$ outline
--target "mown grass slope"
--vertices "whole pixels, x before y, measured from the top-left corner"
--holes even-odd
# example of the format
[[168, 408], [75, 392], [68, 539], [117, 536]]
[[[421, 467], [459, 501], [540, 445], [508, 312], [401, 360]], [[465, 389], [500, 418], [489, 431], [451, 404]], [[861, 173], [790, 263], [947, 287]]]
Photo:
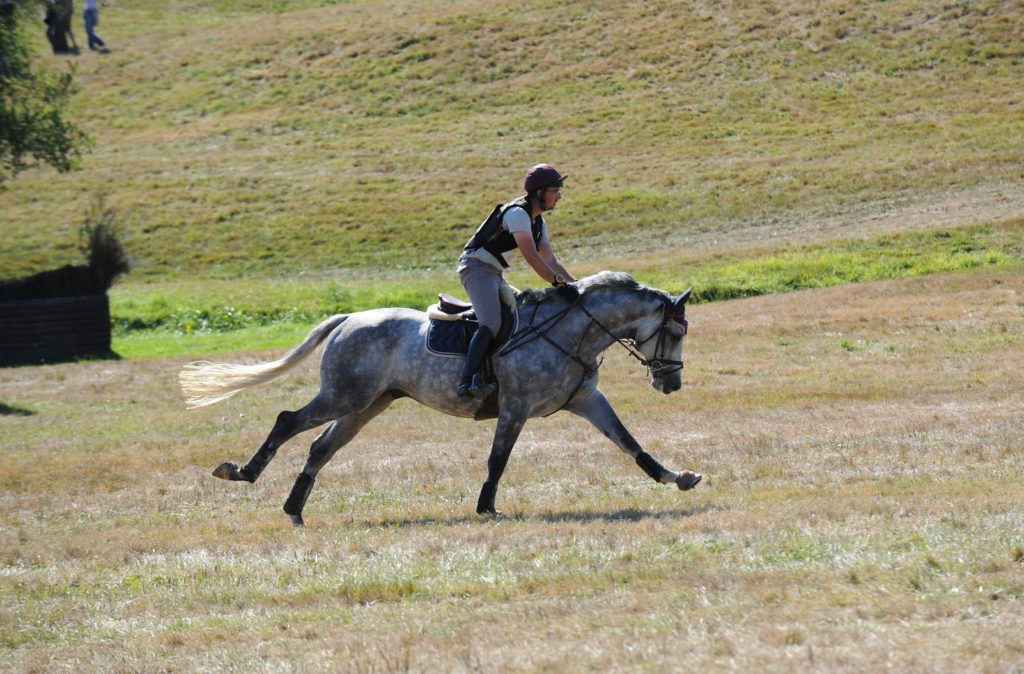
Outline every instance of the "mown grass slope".
[[1012, 3], [985, 1], [930, 5], [903, 0], [865, 5], [847, 3], [761, 2], [718, 6], [685, 3], [418, 1], [414, 2], [221, 1], [194, 8], [170, 2], [118, 3], [103, 9], [102, 33], [114, 50], [103, 58], [86, 52], [75, 60], [80, 88], [73, 112], [98, 141], [81, 172], [66, 176], [41, 171], [23, 175], [0, 195], [0, 225], [4, 232], [0, 277], [22, 274], [75, 259], [75, 230], [94, 193], [103, 191], [120, 214], [138, 266], [130, 281], [255, 277], [355, 268], [378, 270], [449, 268], [458, 249], [492, 204], [514, 194], [523, 168], [540, 160], [555, 162], [574, 177], [554, 221], [557, 247], [571, 262], [657, 248], [666, 236], [828, 214], [862, 205], [1021, 179], [1024, 150], [1020, 84], [1024, 70], [1024, 17]]

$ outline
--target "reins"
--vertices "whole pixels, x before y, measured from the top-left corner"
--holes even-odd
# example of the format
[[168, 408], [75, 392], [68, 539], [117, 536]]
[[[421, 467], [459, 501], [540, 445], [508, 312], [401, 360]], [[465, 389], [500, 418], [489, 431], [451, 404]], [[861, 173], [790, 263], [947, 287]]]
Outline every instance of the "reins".
[[[520, 347], [539, 339], [543, 339], [584, 369], [584, 378], [596, 372], [603, 361], [595, 361], [592, 365], [584, 362], [580, 356], [579, 352], [592, 325], [596, 325], [622, 347], [654, 376], [666, 373], [670, 374], [683, 369], [685, 361], [660, 358], [656, 355], [663, 350], [666, 329], [670, 321], [681, 324], [684, 336], [689, 328], [683, 313], [678, 320], [669, 311], [671, 305], [666, 302], [664, 307], [662, 323], [656, 331], [642, 341], [626, 338], [618, 338], [577, 300], [563, 310], [553, 315], [535, 327], [533, 323], [540, 303], [535, 304], [528, 325], [518, 333], [512, 336], [507, 344], [500, 350], [499, 355], [503, 356]], [[577, 343], [575, 354], [569, 351], [546, 334], [575, 308], [583, 312], [589, 319], [587, 326]], [[655, 348], [655, 359], [649, 360], [637, 350], [656, 336], [659, 338]], [[582, 385], [582, 379], [576, 390]]]
[[[569, 351], [549, 337], [547, 333], [564, 318], [578, 305], [574, 302], [561, 311], [553, 315], [535, 327], [533, 323], [540, 303], [535, 304], [531, 315], [529, 324], [522, 330], [511, 337], [506, 345], [499, 351], [499, 355], [503, 356], [521, 347], [538, 339], [543, 339], [563, 354], [578, 364], [583, 368], [585, 376], [596, 372], [600, 366], [601, 361], [596, 361], [592, 364], [585, 363], [579, 355], [579, 351], [592, 324], [588, 324], [577, 345], [575, 354]], [[590, 317], [591, 321], [597, 324], [604, 329], [584, 307], [578, 307]]]

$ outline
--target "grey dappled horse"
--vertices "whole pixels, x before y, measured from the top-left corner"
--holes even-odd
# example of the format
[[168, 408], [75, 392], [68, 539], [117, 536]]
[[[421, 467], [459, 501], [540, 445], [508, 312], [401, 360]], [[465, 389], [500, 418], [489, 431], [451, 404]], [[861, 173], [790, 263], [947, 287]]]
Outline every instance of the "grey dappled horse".
[[282, 444], [299, 433], [329, 422], [330, 426], [312, 443], [309, 457], [283, 508], [295, 525], [302, 525], [302, 511], [319, 470], [367, 423], [399, 398], [408, 397], [441, 412], [459, 417], [498, 418], [488, 464], [488, 475], [478, 499], [477, 513], [497, 515], [494, 504], [498, 484], [513, 447], [527, 419], [565, 410], [587, 419], [626, 453], [654, 480], [687, 490], [695, 487], [702, 477], [690, 471], [672, 472], [646, 452], [623, 425], [598, 386], [598, 356], [617, 340], [648, 368], [653, 388], [667, 394], [681, 388], [682, 348], [687, 329], [685, 306], [690, 290], [677, 297], [641, 285], [624, 273], [602, 272], [575, 283], [580, 295], [574, 302], [557, 289], [526, 291], [518, 296], [520, 328], [492, 359], [500, 389], [490, 399], [459, 401], [455, 392], [463, 360], [432, 355], [424, 346], [429, 322], [425, 313], [405, 308], [386, 308], [332, 316], [313, 329], [301, 344], [276, 361], [253, 365], [200, 362], [186, 366], [179, 377], [191, 407], [209, 405], [288, 372], [326, 340], [321, 362], [321, 389], [314, 399], [299, 411], [281, 411], [268, 438], [243, 468], [227, 461], [212, 473], [222, 479], [255, 482]]

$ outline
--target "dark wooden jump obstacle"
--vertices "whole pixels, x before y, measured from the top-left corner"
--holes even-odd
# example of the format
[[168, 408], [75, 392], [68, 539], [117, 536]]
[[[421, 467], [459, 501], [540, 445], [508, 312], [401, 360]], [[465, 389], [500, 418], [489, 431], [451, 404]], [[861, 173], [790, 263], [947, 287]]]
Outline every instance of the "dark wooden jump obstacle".
[[0, 302], [0, 365], [62, 361], [78, 357], [111, 355], [111, 321], [107, 295], [91, 296]]
[[89, 267], [69, 267], [45, 272], [28, 278], [0, 282], [0, 366], [60, 361], [82, 357], [111, 355], [111, 319], [106, 287], [95, 279]]

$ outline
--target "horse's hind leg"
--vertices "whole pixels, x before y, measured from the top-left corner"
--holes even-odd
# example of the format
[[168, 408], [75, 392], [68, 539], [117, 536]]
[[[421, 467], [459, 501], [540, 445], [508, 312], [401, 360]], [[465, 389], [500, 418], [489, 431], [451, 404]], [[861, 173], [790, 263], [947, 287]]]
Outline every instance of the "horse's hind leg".
[[315, 440], [310, 449], [309, 457], [303, 470], [299, 475], [284, 505], [284, 510], [290, 517], [295, 526], [303, 526], [302, 512], [318, 473], [329, 461], [339, 449], [353, 439], [362, 427], [389, 406], [394, 398], [389, 392], [380, 397], [364, 410], [346, 415], [337, 419]]
[[335, 415], [328, 410], [319, 397], [318, 397], [298, 411], [284, 411], [279, 414], [272, 430], [267, 438], [242, 469], [232, 462], [225, 462], [213, 471], [214, 476], [228, 480], [254, 482], [261, 474], [275, 454], [278, 448], [288, 440], [298, 434], [327, 422]]

